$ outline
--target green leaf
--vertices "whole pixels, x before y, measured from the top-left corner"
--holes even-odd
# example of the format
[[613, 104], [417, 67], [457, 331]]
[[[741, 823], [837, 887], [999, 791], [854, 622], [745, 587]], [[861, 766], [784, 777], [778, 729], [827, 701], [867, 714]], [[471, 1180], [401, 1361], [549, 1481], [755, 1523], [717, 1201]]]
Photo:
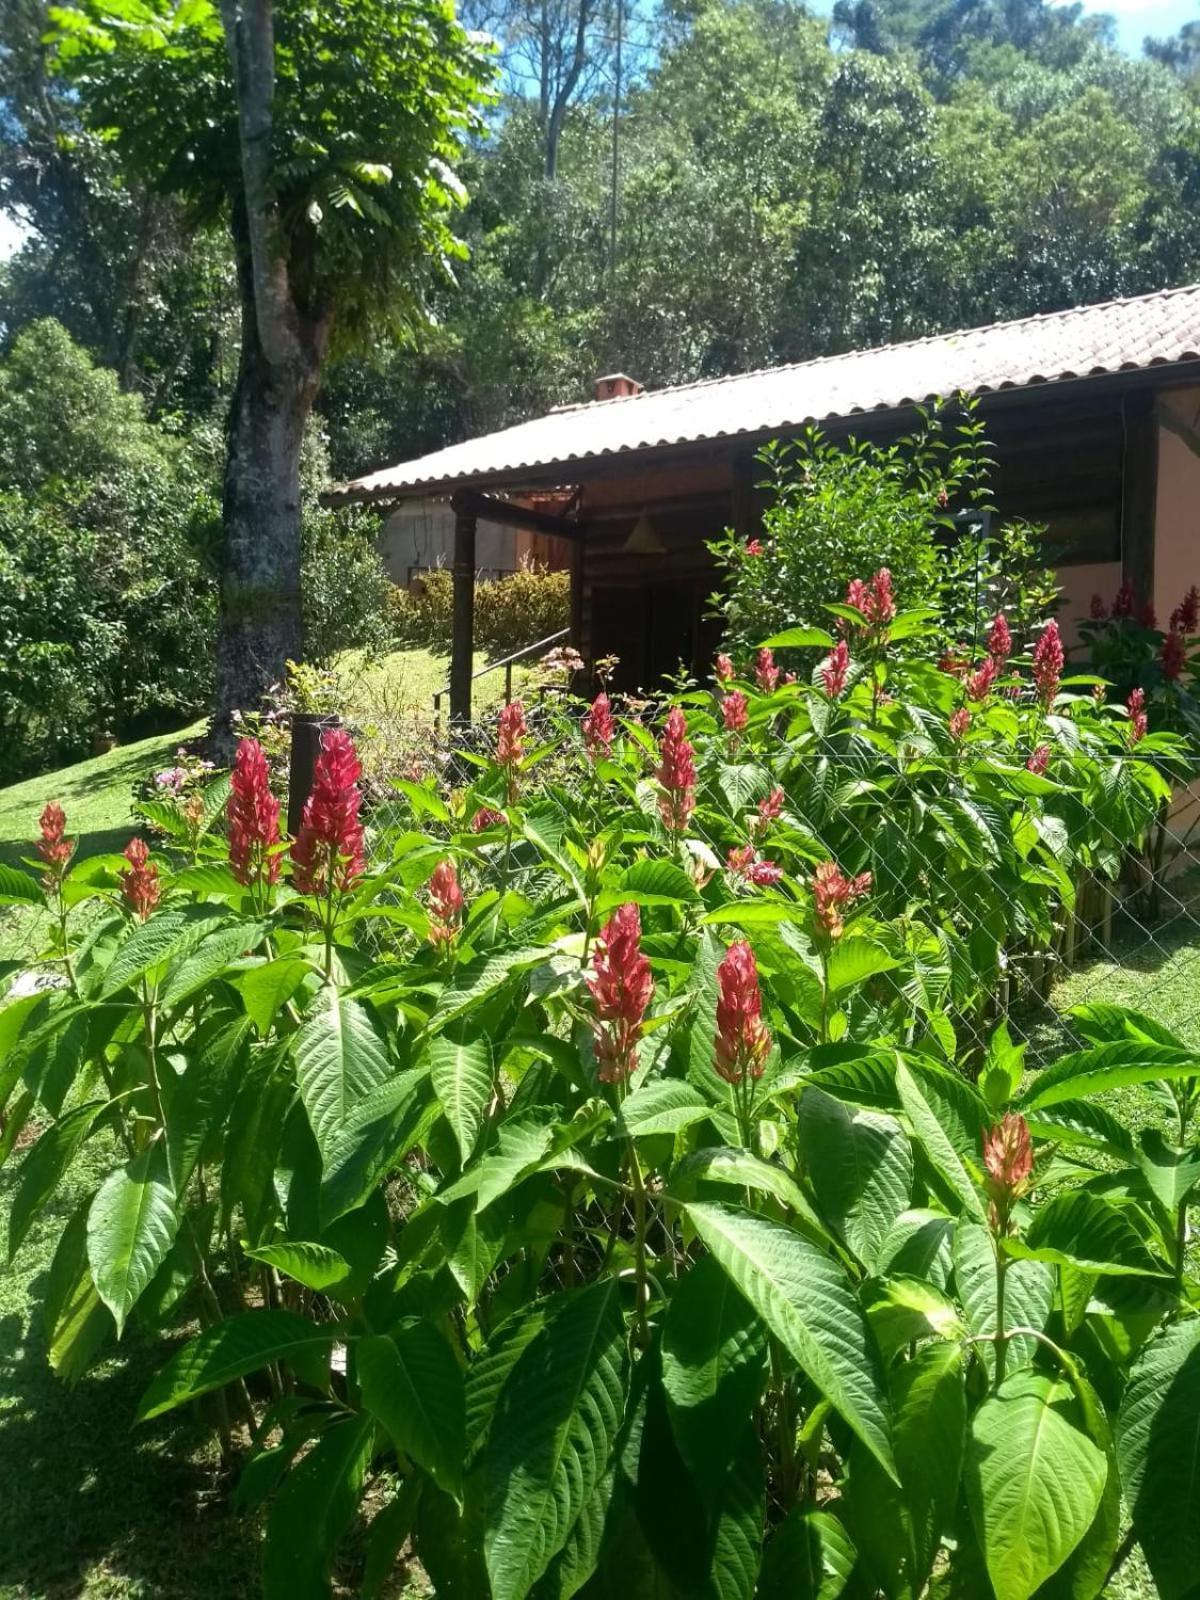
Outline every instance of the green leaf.
[[153, 969], [169, 962], [174, 966], [225, 918], [227, 912], [206, 907], [186, 907], [156, 911], [147, 921], [137, 924], [118, 948], [105, 971], [99, 994], [100, 999], [110, 998], [124, 988], [142, 978]]
[[1156, 1263], [1123, 1209], [1107, 1199], [1079, 1188], [1058, 1194], [1037, 1208], [1024, 1237], [1005, 1240], [1005, 1249], [1012, 1256], [1064, 1264], [1109, 1274], [1161, 1275], [1166, 1270]]
[[300, 1362], [306, 1369], [315, 1357], [324, 1357], [333, 1343], [344, 1336], [343, 1328], [333, 1323], [314, 1323], [288, 1310], [257, 1310], [225, 1320], [202, 1332], [174, 1355], [152, 1381], [138, 1405], [137, 1420], [148, 1420], [276, 1361]]
[[764, 1521], [764, 1477], [761, 1443], [751, 1417], [742, 1417], [734, 1433], [732, 1457], [723, 1484], [714, 1535], [711, 1569], [711, 1593], [714, 1600], [753, 1600], [761, 1561], [762, 1533]]
[[964, 1140], [955, 1137], [955, 1121], [948, 1113], [951, 1102], [948, 1095], [937, 1093], [945, 1086], [929, 1072], [913, 1073], [902, 1060], [896, 1066], [896, 1081], [902, 1104], [915, 1136], [932, 1165], [972, 1218], [983, 1221], [985, 1213], [982, 1199], [960, 1152]]
[[1193, 1316], [1175, 1323], [1146, 1344], [1133, 1365], [1116, 1423], [1116, 1446], [1124, 1496], [1161, 1600], [1191, 1600], [1200, 1568], [1200, 1317]]
[[610, 1278], [562, 1296], [560, 1308], [522, 1351], [501, 1391], [484, 1456], [486, 1500], [485, 1555], [494, 1600], [523, 1600], [568, 1540], [574, 1525], [604, 1475], [623, 1415], [626, 1375], [626, 1343], [617, 1282]]
[[213, 1129], [224, 1122], [238, 1082], [248, 1060], [249, 1020], [242, 1018], [193, 1035], [194, 1053], [173, 1088], [166, 1107], [166, 1148], [169, 1171], [177, 1194], [183, 1195]]
[[364, 1404], [391, 1437], [398, 1450], [424, 1468], [445, 1492], [460, 1498], [466, 1443], [464, 1375], [447, 1341], [437, 1327], [426, 1321], [403, 1324], [392, 1336], [373, 1336], [359, 1341], [355, 1348], [356, 1370]]
[[1200, 1180], [1200, 1145], [1194, 1144], [1186, 1149], [1169, 1145], [1159, 1129], [1142, 1129], [1136, 1155], [1137, 1163], [1153, 1196], [1174, 1216]]
[[185, 1001], [224, 971], [231, 962], [254, 951], [266, 935], [269, 925], [264, 922], [239, 922], [230, 927], [222, 927], [205, 937], [187, 957], [173, 967], [158, 996], [163, 1009], [170, 1009]]
[[122, 1167], [109, 1174], [92, 1203], [88, 1218], [87, 1239], [88, 1259], [97, 1293], [113, 1314], [119, 1337], [130, 1310], [156, 1273], [172, 1245], [178, 1225], [175, 1197], [168, 1175], [165, 1151], [161, 1142], [133, 1157]]
[[96, 1293], [87, 1259], [87, 1220], [91, 1202], [90, 1195], [77, 1207], [60, 1236], [49, 1271], [43, 1306], [43, 1322], [46, 1332], [48, 1361], [52, 1370], [67, 1383], [79, 1381], [113, 1331], [113, 1317]]
[[244, 1246], [247, 1257], [271, 1266], [308, 1288], [318, 1292], [327, 1290], [344, 1281], [351, 1270], [344, 1256], [330, 1247], [312, 1241], [287, 1241], [254, 1248]]
[[809, 1507], [792, 1509], [766, 1546], [759, 1585], [756, 1592], [757, 1600], [838, 1600], [850, 1582], [856, 1564], [856, 1550], [842, 1524], [832, 1514]]
[[458, 1143], [462, 1162], [467, 1161], [475, 1147], [493, 1089], [494, 1074], [490, 1044], [486, 1036], [459, 1043], [443, 1034], [432, 1039], [428, 1053], [428, 1059], [433, 1089]]
[[1054, 1107], [1029, 1111], [1026, 1118], [1031, 1133], [1037, 1138], [1056, 1141], [1063, 1144], [1081, 1144], [1102, 1150], [1124, 1160], [1134, 1160], [1136, 1149], [1132, 1133], [1120, 1119], [1097, 1104], [1085, 1101], [1060, 1101]]
[[[953, 1253], [955, 1279], [958, 1295], [973, 1334], [982, 1338], [997, 1332], [996, 1259], [991, 1235], [985, 1227], [960, 1219], [956, 1226]], [[1042, 1332], [1049, 1320], [1054, 1298], [1055, 1268], [1041, 1261], [1017, 1260], [1007, 1268], [1005, 1327], [1025, 1326]], [[1036, 1342], [1025, 1335], [1011, 1339], [1007, 1351], [1008, 1371], [1031, 1360]], [[976, 1347], [989, 1372], [994, 1372], [995, 1352], [991, 1343], [983, 1343]]]
[[349, 1529], [358, 1507], [363, 1479], [372, 1454], [375, 1430], [371, 1417], [360, 1416], [334, 1422], [292, 1470], [272, 1507], [268, 1520], [262, 1565], [262, 1600], [330, 1600], [330, 1573], [337, 1546]]
[[440, 998], [430, 1027], [444, 1027], [501, 989], [513, 976], [549, 959], [554, 953], [553, 949], [542, 947], [527, 947], [498, 952], [486, 952], [457, 970], [452, 981], [447, 985]]
[[624, 1100], [613, 1126], [613, 1136], [645, 1136], [677, 1133], [710, 1115], [714, 1105], [686, 1080], [671, 1078], [648, 1078]]
[[1022, 1108], [1042, 1108], [1077, 1099], [1083, 1099], [1113, 1088], [1159, 1080], [1176, 1081], [1200, 1076], [1200, 1058], [1190, 1051], [1144, 1040], [1128, 1040], [1104, 1044], [1065, 1056], [1040, 1073], [1021, 1101]]
[[1061, 1566], [1084, 1537], [1100, 1505], [1107, 1473], [1105, 1456], [1085, 1433], [1072, 1425], [1057, 1404], [1069, 1394], [1064, 1386], [1032, 1372], [1015, 1373], [978, 1410], [971, 1421], [965, 1471], [968, 1504], [997, 1600], [1027, 1600]]
[[0, 905], [26, 904], [35, 905], [42, 905], [45, 898], [37, 879], [33, 875], [0, 862]]
[[912, 1149], [897, 1120], [885, 1114], [853, 1108], [813, 1087], [805, 1087], [799, 1100], [797, 1129], [800, 1153], [827, 1222], [858, 1258], [873, 1271], [880, 1247], [893, 1222], [909, 1206], [913, 1180]]
[[332, 1153], [341, 1134], [368, 1096], [394, 1075], [394, 1066], [369, 1010], [357, 1001], [340, 997], [335, 987], [329, 985], [318, 995], [294, 1038], [298, 1087], [323, 1159]]
[[320, 1203], [321, 1220], [325, 1226], [361, 1205], [385, 1173], [417, 1143], [434, 1114], [428, 1071], [411, 1068], [396, 1075], [363, 1100], [324, 1153]]
[[833, 995], [858, 986], [881, 973], [893, 970], [900, 965], [899, 961], [876, 941], [860, 936], [851, 936], [837, 942], [830, 951], [827, 967], [827, 982], [829, 993]]
[[833, 648], [835, 642], [833, 636], [824, 630], [813, 627], [797, 627], [782, 632], [763, 642], [760, 648], [780, 649], [787, 648], [819, 648], [828, 650]]
[[105, 1107], [105, 1102], [95, 1101], [75, 1108], [49, 1127], [29, 1150], [21, 1164], [9, 1211], [8, 1226], [8, 1260], [10, 1265], [38, 1214], [54, 1193], [64, 1173]]
[[797, 1183], [783, 1167], [754, 1155], [743, 1147], [707, 1146], [690, 1153], [675, 1164], [671, 1171], [670, 1186], [672, 1197], [687, 1200], [693, 1198], [699, 1182], [716, 1183], [773, 1196], [795, 1214], [804, 1231], [822, 1243], [830, 1243], [828, 1233]]
[[843, 1268], [794, 1230], [763, 1217], [724, 1204], [692, 1203], [685, 1209], [698, 1234], [738, 1288], [801, 1367], [894, 1479], [896, 1472], [890, 1437], [890, 1421], [880, 1359], [862, 1309]]
[[602, 896], [603, 902], [615, 905], [629, 901], [641, 905], [692, 903], [699, 898], [694, 882], [678, 863], [669, 860], [648, 858], [635, 861], [622, 873], [619, 884]]
[[269, 961], [229, 975], [229, 982], [240, 994], [247, 1014], [260, 1034], [265, 1036], [273, 1024], [278, 1011], [291, 1000], [312, 970], [308, 962], [298, 957], [288, 957]]

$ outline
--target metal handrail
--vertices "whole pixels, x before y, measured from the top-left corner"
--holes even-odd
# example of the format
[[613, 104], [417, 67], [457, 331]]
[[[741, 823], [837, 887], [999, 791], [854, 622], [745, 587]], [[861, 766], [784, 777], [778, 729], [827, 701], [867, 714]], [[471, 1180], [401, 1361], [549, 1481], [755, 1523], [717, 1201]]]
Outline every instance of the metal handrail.
[[[569, 636], [570, 628], [564, 628], [497, 661], [489, 663], [471, 675], [470, 683], [502, 668], [505, 670], [505, 704], [511, 703], [512, 694], [512, 666], [528, 657], [562, 641]], [[441, 703], [452, 687], [448, 682], [432, 696], [435, 721], [435, 731], [441, 731]]]

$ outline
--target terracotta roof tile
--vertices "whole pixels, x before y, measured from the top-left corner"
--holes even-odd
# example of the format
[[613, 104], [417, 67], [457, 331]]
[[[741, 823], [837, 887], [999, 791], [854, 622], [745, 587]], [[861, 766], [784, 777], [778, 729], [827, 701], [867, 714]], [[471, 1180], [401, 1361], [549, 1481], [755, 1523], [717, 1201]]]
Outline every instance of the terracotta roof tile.
[[562, 467], [563, 482], [571, 478], [570, 464], [599, 457], [779, 430], [900, 408], [958, 392], [982, 394], [1200, 359], [1200, 284], [1172, 290], [785, 366], [557, 409], [547, 415], [351, 481], [330, 498], [353, 499], [440, 492], [500, 477], [509, 482], [522, 470]]

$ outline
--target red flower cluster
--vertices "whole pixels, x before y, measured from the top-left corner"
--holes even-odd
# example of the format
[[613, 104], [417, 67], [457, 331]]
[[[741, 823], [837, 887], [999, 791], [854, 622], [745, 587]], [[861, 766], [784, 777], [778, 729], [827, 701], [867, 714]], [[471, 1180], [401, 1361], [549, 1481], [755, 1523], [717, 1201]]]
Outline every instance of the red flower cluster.
[[756, 684], [760, 691], [765, 694], [773, 693], [778, 685], [780, 673], [770, 649], [764, 648], [759, 650], [756, 660], [755, 672]]
[[851, 579], [846, 592], [845, 603], [861, 612], [865, 618], [868, 627], [875, 628], [885, 625], [896, 617], [897, 609], [892, 587], [892, 577], [889, 568], [881, 568], [868, 583], [860, 579]]
[[1033, 677], [1039, 699], [1045, 707], [1049, 707], [1057, 693], [1063, 670], [1065, 658], [1057, 621], [1050, 620], [1046, 625], [1034, 650], [1032, 666]]
[[519, 764], [523, 757], [524, 751], [522, 742], [528, 731], [521, 701], [513, 701], [502, 708], [499, 719], [496, 759], [501, 765], [512, 766]]
[[139, 919], [145, 920], [159, 903], [161, 888], [158, 879], [158, 868], [149, 860], [149, 850], [144, 840], [134, 837], [127, 846], [123, 854], [129, 865], [119, 873], [121, 894], [127, 905]]
[[665, 826], [672, 832], [683, 832], [695, 809], [696, 774], [693, 747], [688, 739], [684, 714], [679, 707], [674, 707], [668, 716], [660, 743], [661, 762], [657, 775], [660, 788], [659, 808]]
[[1138, 621], [1141, 626], [1153, 631], [1157, 625], [1157, 620], [1155, 607], [1151, 601], [1146, 601], [1138, 611]]
[[1133, 586], [1129, 581], [1124, 581], [1120, 587], [1113, 601], [1111, 615], [1114, 620], [1120, 620], [1132, 617], [1134, 612], [1136, 601]]
[[65, 812], [57, 802], [50, 802], [45, 807], [39, 819], [39, 837], [36, 848], [41, 859], [46, 863], [48, 870], [44, 881], [52, 886], [60, 881], [75, 850], [75, 842], [65, 837], [66, 821]]
[[1148, 718], [1145, 708], [1145, 691], [1139, 687], [1132, 690], [1128, 698], [1127, 705], [1130, 720], [1129, 729], [1129, 741], [1132, 746], [1139, 743], [1148, 733]]
[[748, 703], [745, 694], [735, 690], [724, 695], [721, 702], [721, 709], [725, 731], [735, 734], [739, 733], [746, 728], [748, 720]]
[[1186, 649], [1183, 636], [1179, 631], [1172, 629], [1166, 635], [1163, 642], [1160, 661], [1161, 670], [1164, 678], [1169, 681], [1177, 680], [1182, 674], [1186, 661]]
[[1045, 774], [1048, 768], [1052, 752], [1049, 744], [1043, 743], [1037, 746], [1026, 762], [1027, 770], [1036, 775], [1041, 776]]
[[1001, 612], [996, 615], [988, 635], [987, 648], [989, 658], [994, 659], [1001, 668], [1006, 663], [1012, 652], [1012, 641], [1011, 632], [1004, 614]]
[[778, 883], [783, 875], [783, 870], [778, 864], [770, 862], [758, 856], [753, 845], [730, 848], [727, 856], [726, 869], [732, 876], [759, 887], [769, 887]]
[[1090, 604], [1090, 615], [1093, 620], [1106, 620], [1109, 614], [1107, 606], [1102, 596], [1098, 593], [1093, 593]]
[[996, 657], [989, 655], [978, 669], [968, 674], [964, 680], [965, 691], [969, 699], [975, 702], [981, 702], [987, 699], [1000, 673], [1000, 667]]
[[784, 790], [779, 786], [775, 786], [767, 796], [758, 803], [758, 816], [764, 825], [778, 819], [782, 812], [786, 798]]
[[938, 670], [957, 678], [963, 677], [969, 669], [969, 662], [965, 652], [965, 648], [961, 645], [956, 645], [942, 656], [938, 663]]
[[1170, 628], [1181, 632], [1186, 635], [1195, 634], [1200, 628], [1200, 590], [1193, 584], [1180, 604], [1171, 614]]
[[300, 831], [292, 846], [293, 881], [300, 893], [324, 896], [335, 890], [348, 890], [365, 869], [364, 834], [359, 816], [361, 797], [358, 782], [362, 771], [350, 736], [341, 728], [325, 732], [315, 768], [313, 787], [303, 809]]
[[746, 555], [752, 557], [760, 557], [764, 552], [764, 547], [759, 539], [753, 538], [746, 543], [745, 550]]
[[430, 878], [428, 902], [429, 918], [429, 939], [435, 947], [450, 946], [460, 932], [465, 900], [453, 861], [447, 857], [438, 864]]
[[593, 956], [593, 973], [586, 981], [595, 1005], [595, 1048], [600, 1082], [615, 1083], [627, 1078], [637, 1067], [637, 1047], [644, 1017], [654, 991], [650, 965], [640, 948], [640, 916], [637, 906], [631, 903], [618, 906], [598, 937]]
[[718, 684], [725, 684], [731, 681], [735, 675], [734, 663], [727, 653], [718, 653], [715, 659], [715, 676]]
[[813, 876], [812, 887], [817, 925], [830, 939], [839, 939], [844, 931], [844, 919], [842, 913], [857, 899], [869, 893], [872, 885], [872, 873], [866, 872], [848, 879], [833, 861], [827, 861], [818, 866]]
[[959, 743], [965, 736], [971, 723], [971, 712], [965, 706], [953, 712], [949, 720], [949, 731], [952, 738]]
[[472, 832], [478, 833], [494, 827], [507, 825], [507, 818], [504, 812], [488, 807], [481, 807], [475, 813], [471, 823]]
[[590, 760], [594, 763], [610, 754], [616, 728], [608, 695], [602, 691], [596, 695], [589, 711], [582, 718], [582, 730], [585, 747]]
[[821, 669], [826, 694], [832, 699], [839, 699], [846, 688], [850, 663], [850, 652], [844, 639], [838, 641], [833, 650], [823, 663]]
[[729, 1084], [738, 1085], [748, 1076], [752, 1079], [761, 1078], [770, 1050], [770, 1037], [762, 1018], [762, 1001], [754, 955], [748, 943], [740, 940], [730, 947], [718, 968], [718, 998], [716, 1010], [715, 1071]]
[[280, 854], [270, 848], [280, 841], [280, 803], [271, 792], [268, 765], [262, 747], [256, 739], [247, 738], [240, 741], [236, 751], [227, 806], [229, 854], [232, 871], [240, 884], [276, 883], [280, 870]]
[[1028, 1189], [1032, 1178], [1034, 1163], [1032, 1141], [1028, 1124], [1019, 1114], [1009, 1113], [982, 1135], [982, 1150], [988, 1191], [991, 1198], [989, 1214], [993, 1229], [996, 1233], [1006, 1233], [1013, 1205]]

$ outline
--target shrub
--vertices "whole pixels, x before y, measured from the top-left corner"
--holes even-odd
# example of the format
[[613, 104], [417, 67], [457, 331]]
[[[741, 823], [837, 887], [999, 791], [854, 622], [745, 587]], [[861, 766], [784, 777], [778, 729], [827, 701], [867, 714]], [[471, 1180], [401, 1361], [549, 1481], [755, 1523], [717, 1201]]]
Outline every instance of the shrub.
[[[721, 687], [666, 704], [652, 729], [608, 707], [503, 711], [493, 745], [445, 783], [406, 780], [364, 820], [357, 757], [344, 734], [328, 738], [301, 839], [285, 861], [261, 752], [239, 749], [223, 841], [207, 781], [181, 824], [185, 865], [130, 844], [125, 860], [72, 864], [68, 821], [49, 807], [41, 825], [42, 877], [6, 868], [0, 890], [9, 901], [46, 901], [61, 989], [11, 1001], [4, 1014], [5, 1150], [35, 1123], [12, 1193], [10, 1255], [37, 1219], [50, 1224], [66, 1163], [86, 1141], [98, 1180], [66, 1221], [45, 1290], [46, 1347], [58, 1372], [78, 1379], [133, 1317], [147, 1331], [195, 1316], [201, 1330], [167, 1360], [140, 1401], [143, 1422], [197, 1400], [231, 1449], [230, 1406], [254, 1419], [240, 1493], [253, 1506], [268, 1498], [263, 1595], [328, 1594], [332, 1560], [360, 1505], [375, 1506], [365, 1561], [380, 1584], [408, 1538], [438, 1594], [509, 1600], [552, 1594], [800, 1594], [883, 1596], [939, 1591], [1010, 1600], [1051, 1592], [1095, 1595], [1136, 1538], [1164, 1596], [1190, 1593], [1199, 1559], [1200, 1482], [1186, 1465], [1200, 1408], [1200, 1322], [1187, 1216], [1200, 1182], [1200, 1052], [1148, 1018], [1101, 1005], [1076, 1014], [1077, 1048], [1031, 1075], [1004, 1015], [1008, 976], [1028, 957], [1049, 958], [1085, 877], [1114, 877], [1170, 797], [1165, 774], [1187, 746], [1064, 684], [1052, 626], [1028, 663], [1000, 648], [945, 670], [913, 653], [926, 613], [891, 613], [877, 574], [807, 684], [781, 680], [771, 654], [720, 664]], [[1116, 1085], [1141, 1093], [1135, 1135], [1101, 1097]]]
[[347, 649], [362, 649], [373, 655], [387, 650], [394, 636], [390, 598], [392, 588], [377, 547], [378, 518], [361, 509], [332, 511], [315, 505], [306, 508], [302, 524], [302, 581], [305, 658], [316, 665], [327, 665]]
[[[568, 572], [548, 571], [528, 563], [510, 575], [476, 584], [474, 619], [476, 648], [498, 659], [565, 629], [569, 621], [570, 581]], [[449, 569], [436, 568], [424, 573], [411, 589], [393, 588], [388, 607], [394, 636], [399, 642], [440, 651], [449, 650], [452, 635], [453, 581]]]

